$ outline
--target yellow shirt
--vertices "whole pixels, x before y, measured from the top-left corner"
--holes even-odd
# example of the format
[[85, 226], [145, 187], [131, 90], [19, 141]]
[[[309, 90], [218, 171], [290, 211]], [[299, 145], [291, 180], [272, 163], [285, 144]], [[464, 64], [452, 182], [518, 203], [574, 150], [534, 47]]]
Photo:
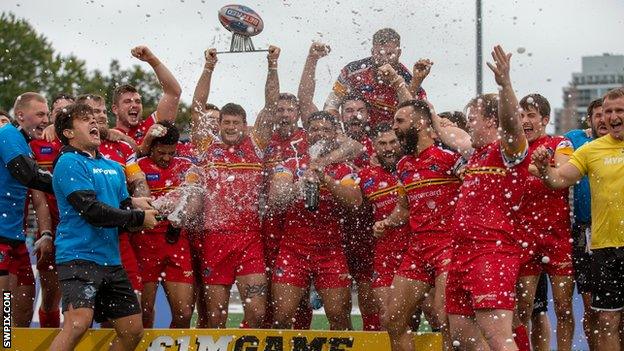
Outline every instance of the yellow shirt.
[[583, 175], [587, 175], [590, 183], [591, 201], [592, 229], [591, 248], [596, 249], [624, 246], [624, 141], [617, 140], [610, 135], [606, 135], [582, 146], [572, 154], [570, 161]]

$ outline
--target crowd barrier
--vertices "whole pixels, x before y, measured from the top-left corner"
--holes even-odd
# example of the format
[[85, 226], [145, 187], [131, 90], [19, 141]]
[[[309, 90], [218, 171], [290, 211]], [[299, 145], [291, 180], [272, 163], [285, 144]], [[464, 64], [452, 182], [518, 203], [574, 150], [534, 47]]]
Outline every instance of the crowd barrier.
[[[145, 331], [144, 337], [136, 350], [145, 351], [328, 351], [381, 351], [390, 350], [389, 338], [386, 332], [338, 331], [261, 330], [255, 329], [151, 329]], [[46, 351], [59, 330], [57, 329], [21, 328], [13, 328], [11, 332], [11, 349], [22, 351]], [[75, 351], [86, 351], [107, 350], [116, 333], [111, 329], [95, 329], [89, 331], [80, 342]], [[420, 333], [415, 336], [416, 350], [429, 350], [433, 351], [442, 350], [442, 338], [440, 333]]]

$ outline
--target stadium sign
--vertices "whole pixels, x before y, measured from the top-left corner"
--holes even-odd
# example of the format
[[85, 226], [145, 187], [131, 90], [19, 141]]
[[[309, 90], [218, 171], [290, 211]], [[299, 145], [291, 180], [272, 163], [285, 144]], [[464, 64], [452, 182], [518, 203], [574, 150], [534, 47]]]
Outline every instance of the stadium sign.
[[[387, 333], [379, 332], [346, 331], [342, 332], [334, 331], [259, 330], [254, 329], [151, 329], [145, 331], [144, 337], [136, 350], [145, 351], [353, 351], [390, 350], [390, 345]], [[47, 350], [59, 329], [13, 328], [13, 350]], [[78, 345], [76, 351], [89, 350], [107, 350], [115, 335], [114, 331], [110, 329], [96, 329], [88, 332]], [[422, 333], [415, 336], [417, 350], [442, 350], [442, 339], [440, 334], [434, 333]]]

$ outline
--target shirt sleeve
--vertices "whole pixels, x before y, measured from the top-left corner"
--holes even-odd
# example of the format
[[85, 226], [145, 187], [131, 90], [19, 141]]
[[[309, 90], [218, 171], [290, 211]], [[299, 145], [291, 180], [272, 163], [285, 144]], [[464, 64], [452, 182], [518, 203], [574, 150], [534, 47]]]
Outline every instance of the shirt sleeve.
[[333, 178], [338, 181], [341, 185], [345, 186], [358, 187], [360, 182], [360, 180], [357, 174], [354, 169], [347, 165], [341, 165], [335, 172]]
[[509, 156], [507, 153], [511, 151], [505, 151], [505, 148], [501, 142], [500, 148], [503, 161], [506, 167], [511, 168], [520, 164], [528, 157], [528, 152], [529, 146], [527, 141], [524, 146], [524, 147], [517, 151], [512, 149], [513, 156]]
[[579, 170], [582, 175], [586, 175], [588, 172], [588, 168], [587, 155], [588, 151], [591, 147], [591, 142], [581, 147], [572, 153], [571, 157], [569, 162]]
[[28, 145], [25, 141], [23, 137], [17, 129], [9, 126], [5, 127], [12, 129], [8, 129], [1, 134], [0, 139], [0, 158], [5, 165], [11, 161], [19, 156], [24, 156], [32, 158], [32, 154], [31, 150]]
[[574, 150], [573, 146], [570, 140], [566, 138], [567, 139], [560, 140], [558, 144], [556, 145], [555, 149], [555, 153], [569, 156], [573, 154]]

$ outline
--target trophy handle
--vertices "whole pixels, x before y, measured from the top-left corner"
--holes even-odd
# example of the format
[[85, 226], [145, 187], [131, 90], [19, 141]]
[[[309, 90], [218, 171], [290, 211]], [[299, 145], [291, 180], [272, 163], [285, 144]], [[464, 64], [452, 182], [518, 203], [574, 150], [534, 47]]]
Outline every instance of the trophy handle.
[[230, 51], [220, 51], [216, 54], [229, 53], [252, 52], [268, 52], [268, 49], [255, 49], [252, 41], [250, 37], [248, 36], [237, 33], [233, 33], [231, 42]]

